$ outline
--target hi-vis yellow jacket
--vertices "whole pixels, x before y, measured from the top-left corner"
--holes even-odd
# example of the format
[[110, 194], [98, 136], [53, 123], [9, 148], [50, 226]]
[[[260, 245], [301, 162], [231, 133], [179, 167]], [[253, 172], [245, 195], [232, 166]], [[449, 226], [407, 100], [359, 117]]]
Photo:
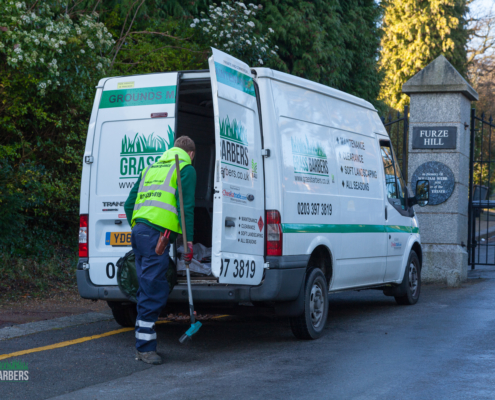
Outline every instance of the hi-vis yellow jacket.
[[165, 152], [159, 160], [142, 171], [141, 176], [141, 180], [132, 216], [131, 226], [134, 227], [136, 219], [142, 218], [147, 220], [151, 223], [181, 234], [182, 232], [179, 221], [175, 194], [177, 189], [177, 177], [175, 159], [176, 153], [179, 157], [180, 167], [181, 171], [186, 166], [191, 164], [191, 160], [188, 154], [184, 150], [174, 147]]

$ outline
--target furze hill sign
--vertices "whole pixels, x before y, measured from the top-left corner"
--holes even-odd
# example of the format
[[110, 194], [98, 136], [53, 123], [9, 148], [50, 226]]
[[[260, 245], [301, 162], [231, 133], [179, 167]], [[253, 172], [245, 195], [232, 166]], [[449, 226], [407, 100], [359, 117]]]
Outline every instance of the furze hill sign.
[[436, 127], [413, 127], [413, 136], [412, 145], [413, 149], [455, 149], [456, 147], [457, 127], [449, 126], [438, 126]]

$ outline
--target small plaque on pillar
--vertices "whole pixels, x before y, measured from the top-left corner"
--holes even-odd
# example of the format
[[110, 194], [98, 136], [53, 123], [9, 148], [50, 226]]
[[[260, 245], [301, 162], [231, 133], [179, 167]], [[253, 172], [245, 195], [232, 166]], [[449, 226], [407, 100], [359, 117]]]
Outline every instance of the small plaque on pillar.
[[452, 195], [455, 185], [455, 178], [453, 173], [448, 166], [439, 162], [431, 161], [420, 165], [413, 174], [411, 183], [411, 187], [414, 189], [418, 180], [428, 180], [430, 189], [429, 194], [429, 200], [428, 205], [437, 205], [443, 203]]
[[456, 149], [457, 127], [449, 126], [437, 126], [435, 127], [413, 127], [412, 149]]

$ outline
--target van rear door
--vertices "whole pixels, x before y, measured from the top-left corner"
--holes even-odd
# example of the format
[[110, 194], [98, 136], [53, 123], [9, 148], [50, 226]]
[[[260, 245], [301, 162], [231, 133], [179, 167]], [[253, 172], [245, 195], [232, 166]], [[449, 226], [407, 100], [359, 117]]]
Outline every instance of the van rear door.
[[212, 273], [223, 283], [258, 285], [263, 277], [265, 220], [264, 211], [264, 176], [261, 152], [262, 148], [259, 113], [254, 82], [248, 64], [213, 48], [213, 55], [209, 60], [213, 97], [215, 128], [216, 158], [215, 164], [213, 233], [212, 248]]
[[98, 112], [93, 143], [93, 163], [91, 164], [88, 239], [89, 248], [90, 280], [97, 285], [116, 285], [116, 261], [131, 249], [130, 242], [131, 229], [126, 219], [124, 205], [130, 191], [142, 170], [159, 159], [163, 152], [173, 146], [174, 141], [177, 82], [178, 73], [165, 73], [107, 79], [104, 85]]

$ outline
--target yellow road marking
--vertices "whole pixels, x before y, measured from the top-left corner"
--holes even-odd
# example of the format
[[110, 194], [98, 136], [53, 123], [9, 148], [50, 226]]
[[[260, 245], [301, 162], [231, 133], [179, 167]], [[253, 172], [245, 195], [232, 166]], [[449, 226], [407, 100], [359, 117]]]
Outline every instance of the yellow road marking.
[[210, 319], [217, 319], [227, 317], [230, 315], [218, 315], [220, 316], [215, 316]]
[[[62, 342], [50, 345], [16, 352], [2, 355], [0, 355], [0, 360], [2, 360], [13, 357], [20, 356], [32, 353], [44, 351], [59, 348], [65, 347], [85, 342], [92, 340], [101, 338], [117, 334], [134, 330], [134, 327], [127, 328], [123, 328], [116, 330], [107, 332], [102, 334], [90, 336], [72, 340]], [[157, 321], [156, 324], [170, 323], [168, 321]]]
[[[107, 332], [102, 334], [90, 336], [72, 340], [62, 342], [50, 345], [36, 348], [24, 350], [12, 353], [0, 355], [0, 361], [8, 358], [20, 356], [32, 353], [65, 347], [85, 342], [92, 340], [101, 338], [117, 334], [134, 330], [134, 327], [129, 327]], [[164, 320], [156, 321], [156, 324], [161, 324], [170, 323], [171, 321]], [[211, 319], [215, 319], [227, 317], [229, 315], [222, 315], [213, 317]]]

